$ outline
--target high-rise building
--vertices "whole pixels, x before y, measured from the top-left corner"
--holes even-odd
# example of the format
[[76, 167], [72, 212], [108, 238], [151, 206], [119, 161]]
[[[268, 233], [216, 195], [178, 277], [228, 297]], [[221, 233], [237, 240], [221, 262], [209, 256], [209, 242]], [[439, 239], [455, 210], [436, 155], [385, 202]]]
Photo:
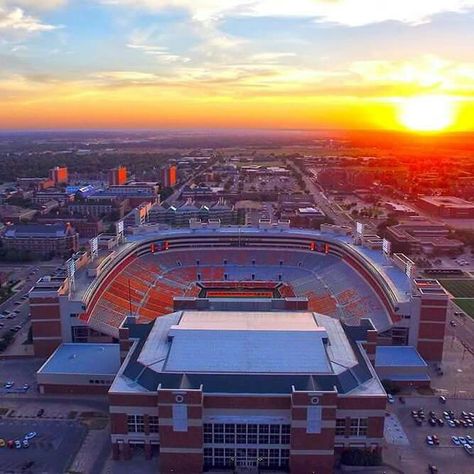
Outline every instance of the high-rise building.
[[68, 182], [68, 168], [66, 167], [59, 167], [57, 166], [49, 170], [49, 177], [54, 183], [54, 185], [60, 184], [64, 184]]
[[126, 183], [127, 179], [127, 168], [124, 166], [117, 166], [119, 167], [109, 170], [108, 181], [109, 185], [122, 185]]
[[162, 169], [162, 186], [165, 187], [171, 187], [175, 185], [177, 181], [177, 169], [176, 165], [171, 165]]

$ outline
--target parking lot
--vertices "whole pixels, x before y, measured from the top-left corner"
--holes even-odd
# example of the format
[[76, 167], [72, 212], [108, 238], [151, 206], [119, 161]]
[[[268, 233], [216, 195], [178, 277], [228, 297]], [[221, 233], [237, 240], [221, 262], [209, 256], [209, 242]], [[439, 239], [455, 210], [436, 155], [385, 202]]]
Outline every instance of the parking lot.
[[[391, 456], [406, 474], [415, 474], [428, 472], [428, 464], [436, 465], [440, 473], [459, 474], [467, 474], [473, 472], [474, 457], [469, 456], [462, 446], [457, 446], [451, 441], [452, 436], [464, 436], [469, 435], [474, 437], [474, 428], [469, 428], [460, 427], [452, 428], [445, 422], [443, 426], [431, 426], [428, 422], [430, 411], [434, 411], [438, 418], [443, 418], [442, 413], [447, 410], [452, 410], [459, 419], [461, 411], [474, 412], [474, 400], [458, 399], [448, 399], [447, 404], [441, 404], [437, 397], [406, 397], [406, 404], [401, 404], [398, 400], [388, 408], [394, 419], [387, 419], [387, 426], [391, 428], [391, 433], [388, 437], [386, 428], [386, 440], [389, 445]], [[426, 418], [419, 427], [412, 416], [411, 411], [424, 408]], [[425, 437], [435, 435], [439, 438], [439, 445], [429, 446]]]
[[79, 423], [74, 421], [12, 420], [5, 418], [0, 421], [0, 438], [6, 440], [21, 440], [27, 432], [37, 432], [36, 436], [30, 440], [28, 448], [11, 449], [7, 447], [0, 448], [1, 467], [0, 471], [5, 474], [22, 472], [27, 473], [52, 473], [56, 474], [66, 472], [87, 433], [87, 429]]

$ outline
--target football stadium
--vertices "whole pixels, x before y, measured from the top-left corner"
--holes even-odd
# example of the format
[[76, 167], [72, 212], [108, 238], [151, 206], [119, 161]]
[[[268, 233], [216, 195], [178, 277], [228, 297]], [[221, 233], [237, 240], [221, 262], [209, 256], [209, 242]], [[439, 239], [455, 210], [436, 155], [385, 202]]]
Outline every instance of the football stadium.
[[386, 398], [381, 378], [412, 386], [429, 384], [425, 361], [440, 361], [442, 357], [448, 295], [436, 280], [418, 278], [414, 264], [405, 255], [384, 253], [381, 244], [332, 225], [317, 231], [294, 229], [283, 223], [263, 223], [258, 227], [228, 227], [208, 223], [181, 229], [148, 227], [125, 237], [121, 233], [105, 242], [92, 242], [90, 251], [78, 254], [66, 264], [66, 269], [38, 281], [30, 296], [35, 355], [48, 358], [36, 375], [42, 393], [108, 393], [111, 417], [111, 439], [114, 458], [126, 460], [142, 449], [147, 458], [158, 456], [162, 473], [247, 470], [331, 473], [337, 456], [344, 450], [359, 449], [381, 452]]

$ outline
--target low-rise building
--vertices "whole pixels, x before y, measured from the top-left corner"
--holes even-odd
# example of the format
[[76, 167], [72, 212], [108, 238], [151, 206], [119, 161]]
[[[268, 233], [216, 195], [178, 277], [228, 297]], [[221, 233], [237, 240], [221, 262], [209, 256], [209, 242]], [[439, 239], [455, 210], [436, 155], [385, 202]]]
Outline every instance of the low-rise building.
[[148, 222], [149, 218], [149, 212], [152, 207], [151, 203], [147, 202], [140, 205], [130, 211], [124, 218], [124, 223], [125, 227], [136, 227], [144, 224]]
[[53, 188], [48, 188], [48, 189], [41, 191], [36, 192], [33, 197], [32, 202], [36, 204], [43, 204], [49, 202], [53, 200], [63, 205], [73, 201], [74, 197], [74, 193], [68, 193], [66, 190]]
[[403, 221], [399, 224], [386, 228], [386, 238], [391, 242], [393, 251], [409, 254], [426, 253], [455, 253], [461, 250], [464, 244], [460, 240], [446, 238], [449, 236], [449, 230], [444, 224], [421, 218], [412, 218]]
[[178, 203], [173, 206], [169, 206], [157, 204], [150, 208], [148, 222], [151, 224], [166, 224], [179, 227], [188, 226], [190, 219], [197, 219], [205, 222], [212, 220], [219, 219], [222, 225], [229, 225], [239, 223], [241, 213], [236, 210], [234, 206], [229, 204], [222, 198], [213, 203], [199, 205], [190, 198], [184, 202]]
[[459, 219], [464, 218], [474, 218], [474, 203], [452, 196], [424, 196], [418, 199], [418, 203], [419, 207], [434, 216]]
[[49, 216], [40, 217], [36, 219], [37, 222], [43, 224], [61, 224], [65, 225], [70, 224], [79, 234], [79, 238], [92, 238], [105, 231], [105, 225], [103, 220], [99, 218], [91, 216], [87, 217], [69, 216], [63, 216], [65, 215], [57, 216], [51, 215]]
[[17, 224], [18, 223], [31, 221], [37, 213], [38, 211], [34, 209], [28, 209], [17, 206], [6, 204], [2, 204], [0, 207], [0, 218], [3, 223], [13, 223]]
[[310, 228], [319, 228], [321, 224], [326, 221], [326, 216], [319, 208], [313, 207], [302, 207], [297, 209], [293, 214], [289, 215], [286, 214], [281, 216], [283, 218], [289, 218], [290, 220], [291, 226], [295, 227]]
[[91, 216], [96, 218], [100, 218], [106, 215], [115, 214], [117, 218], [122, 218], [130, 207], [129, 200], [125, 199], [123, 200], [112, 197], [98, 199], [95, 194], [94, 196], [85, 200], [72, 202], [68, 204], [68, 211], [73, 215]]
[[79, 248], [79, 235], [75, 229], [70, 225], [58, 224], [24, 224], [22, 225], [12, 225], [7, 227], [2, 238], [2, 244], [5, 249], [10, 249], [31, 254], [36, 257], [50, 257], [54, 256], [63, 257], [68, 257]]

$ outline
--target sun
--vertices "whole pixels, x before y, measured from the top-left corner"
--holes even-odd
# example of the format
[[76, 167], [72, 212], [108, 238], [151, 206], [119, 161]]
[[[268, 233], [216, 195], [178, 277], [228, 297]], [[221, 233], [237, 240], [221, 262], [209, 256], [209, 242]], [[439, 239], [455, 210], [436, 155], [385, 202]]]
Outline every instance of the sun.
[[400, 104], [399, 115], [400, 122], [407, 128], [414, 131], [427, 132], [436, 132], [444, 130], [453, 124], [455, 117], [455, 107], [453, 101], [449, 98], [445, 96], [433, 96], [418, 96], [407, 99]]

